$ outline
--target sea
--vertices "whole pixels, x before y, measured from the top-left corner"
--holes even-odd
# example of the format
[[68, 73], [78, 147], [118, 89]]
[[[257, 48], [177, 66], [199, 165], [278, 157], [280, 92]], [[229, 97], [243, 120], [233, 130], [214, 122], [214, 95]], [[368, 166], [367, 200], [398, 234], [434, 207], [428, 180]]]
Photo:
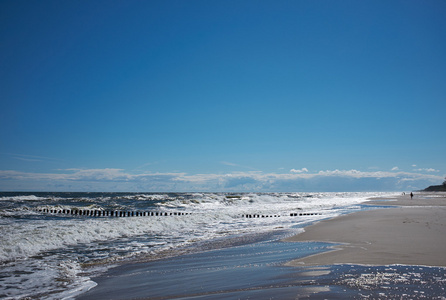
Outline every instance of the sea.
[[390, 197], [396, 193], [361, 192], [331, 193], [119, 193], [1, 192], [0, 197], [0, 299], [74, 299], [98, 285], [95, 278], [120, 264], [141, 261], [152, 261], [205, 251], [206, 245], [225, 245], [224, 240], [247, 237], [252, 241], [258, 236], [264, 236], [276, 232], [275, 238], [279, 239], [299, 233], [306, 226], [317, 221], [356, 211], [367, 209], [365, 203], [372, 197]]

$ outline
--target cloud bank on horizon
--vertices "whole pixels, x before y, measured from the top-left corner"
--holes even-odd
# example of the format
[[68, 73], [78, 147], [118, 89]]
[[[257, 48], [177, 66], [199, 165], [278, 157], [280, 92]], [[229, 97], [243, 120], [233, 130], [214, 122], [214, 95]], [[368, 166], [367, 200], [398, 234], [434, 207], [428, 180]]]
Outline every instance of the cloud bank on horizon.
[[421, 170], [425, 173], [417, 172], [387, 171], [330, 170], [311, 173], [305, 167], [300, 170], [291, 169], [289, 173], [266, 173], [258, 171], [238, 172], [223, 174], [152, 173], [128, 173], [121, 169], [106, 168], [108, 169], [73, 169], [61, 170], [57, 173], [36, 173], [0, 170], [0, 190], [33, 191], [95, 191], [158, 192], [286, 192], [309, 192], [313, 191], [324, 192], [367, 191], [402, 191], [419, 189], [442, 182], [443, 177], [426, 173], [438, 171], [433, 169]]

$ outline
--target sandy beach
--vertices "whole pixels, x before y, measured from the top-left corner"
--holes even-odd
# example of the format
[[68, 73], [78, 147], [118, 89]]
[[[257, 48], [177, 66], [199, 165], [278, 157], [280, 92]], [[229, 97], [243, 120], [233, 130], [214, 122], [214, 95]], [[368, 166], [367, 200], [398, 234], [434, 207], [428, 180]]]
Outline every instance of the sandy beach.
[[354, 213], [323, 221], [305, 228], [305, 232], [288, 239], [286, 241], [314, 241], [331, 242], [336, 244], [331, 251], [291, 261], [288, 265], [295, 266], [325, 265], [342, 264], [387, 265], [394, 264], [434, 266], [446, 266], [446, 257], [443, 252], [446, 247], [446, 193], [415, 193], [413, 200], [407, 195], [388, 200], [375, 199], [367, 203], [373, 205], [387, 205], [396, 207], [378, 209]]

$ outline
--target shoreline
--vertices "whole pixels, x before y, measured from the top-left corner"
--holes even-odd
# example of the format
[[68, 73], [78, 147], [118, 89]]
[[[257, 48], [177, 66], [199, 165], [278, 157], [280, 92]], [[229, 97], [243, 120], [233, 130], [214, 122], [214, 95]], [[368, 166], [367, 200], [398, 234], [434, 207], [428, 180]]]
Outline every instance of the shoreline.
[[372, 199], [364, 204], [371, 205], [390, 206], [386, 208], [378, 208], [373, 210], [357, 212], [322, 221], [306, 227], [304, 232], [284, 240], [291, 242], [308, 242], [313, 241], [333, 243], [332, 251], [317, 254], [297, 259], [287, 263], [288, 266], [313, 266], [347, 264], [370, 265], [378, 266], [395, 264], [446, 267], [446, 261], [444, 257], [446, 226], [446, 193], [424, 193], [418, 192], [411, 200], [409, 195], [401, 196], [390, 199]]
[[[393, 207], [357, 212], [327, 220], [305, 227], [306, 232], [284, 239], [273, 232], [260, 236], [241, 236], [238, 242], [231, 239], [219, 241], [217, 244], [207, 245], [208, 249], [202, 252], [192, 251], [184, 254], [151, 261], [139, 260], [119, 265], [92, 279], [97, 283], [96, 287], [77, 296], [76, 299], [83, 300], [107, 298], [112, 299], [182, 299], [275, 298], [290, 299], [304, 297], [319, 299], [332, 298], [355, 299], [360, 290], [362, 294], [376, 297], [384, 293], [399, 298], [408, 295], [415, 295], [421, 290], [426, 295], [435, 296], [444, 294], [443, 281], [437, 282], [436, 278], [443, 276], [446, 260], [442, 259], [444, 246], [443, 235], [446, 231], [442, 222], [446, 214], [446, 194], [434, 199], [424, 199], [425, 195], [417, 194], [412, 201], [418, 201], [415, 205], [410, 203], [410, 197], [401, 197], [381, 199], [376, 198], [365, 204]], [[377, 222], [382, 228], [395, 227], [392, 232], [401, 238], [392, 244], [408, 243], [403, 248], [414, 249], [421, 253], [412, 253], [406, 257], [415, 257], [416, 261], [397, 262], [393, 259], [392, 252], [378, 251], [378, 263], [368, 263], [364, 261], [364, 253], [372, 253], [370, 246], [376, 242], [365, 242], [350, 235], [353, 230], [348, 224], [367, 226], [369, 221], [376, 226]], [[437, 258], [431, 263], [420, 263], [419, 259], [427, 242], [419, 242], [421, 248], [414, 248], [412, 244], [421, 237], [431, 238], [435, 235], [427, 234], [422, 230], [438, 231], [440, 245], [435, 248], [436, 253], [429, 252], [424, 254]], [[322, 261], [323, 256], [330, 259], [348, 250], [353, 252], [361, 250], [360, 261], [349, 260], [345, 262]], [[351, 236], [351, 240], [340, 244], [338, 225], [345, 226], [344, 233]], [[315, 234], [315, 227], [321, 227], [323, 232], [331, 237], [329, 243]], [[419, 218], [429, 217], [429, 228], [420, 223]], [[385, 235], [388, 231], [371, 226], [373, 232]], [[400, 226], [410, 226], [410, 234], [401, 229]], [[395, 220], [399, 220], [404, 216], [402, 224], [395, 226]], [[419, 280], [430, 283], [419, 288]], [[384, 254], [392, 260], [388, 262], [382, 259]], [[407, 264], [412, 266], [395, 265], [389, 268], [388, 264]], [[401, 207], [398, 201], [403, 201], [408, 207]], [[301, 239], [310, 233], [312, 238]], [[413, 290], [411, 286], [417, 286], [417, 291]], [[351, 254], [347, 253], [348, 258], [354, 258]], [[387, 222], [376, 221], [382, 218]], [[333, 243], [335, 250], [330, 250]], [[408, 286], [401, 288], [401, 283]], [[436, 267], [420, 267], [423, 265]], [[352, 219], [346, 223], [345, 219]], [[354, 230], [361, 231], [360, 227]]]
[[286, 266], [285, 263], [296, 257], [313, 254], [326, 249], [326, 245], [322, 243], [286, 243], [282, 241], [283, 235], [275, 236], [277, 232], [272, 233], [241, 241], [239, 245], [233, 244], [226, 247], [212, 247], [208, 250], [200, 251], [149, 261], [134, 261], [119, 265], [92, 279], [98, 284], [90, 290], [77, 296], [78, 300], [109, 299], [226, 299], [272, 298], [276, 297], [278, 293], [286, 299], [296, 298], [296, 291], [301, 296], [308, 296], [315, 293], [328, 292], [327, 286], [311, 285], [306, 284], [308, 278], [328, 273], [325, 269], [315, 268], [298, 270]]

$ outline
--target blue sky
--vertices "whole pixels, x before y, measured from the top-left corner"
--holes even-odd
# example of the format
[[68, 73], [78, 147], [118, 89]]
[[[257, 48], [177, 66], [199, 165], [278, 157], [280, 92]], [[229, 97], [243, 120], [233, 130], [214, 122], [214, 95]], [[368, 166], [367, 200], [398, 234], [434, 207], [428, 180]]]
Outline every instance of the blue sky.
[[0, 1], [0, 190], [101, 191], [306, 191], [411, 190], [442, 183], [446, 173], [445, 113], [446, 107], [446, 1], [92, 1]]

